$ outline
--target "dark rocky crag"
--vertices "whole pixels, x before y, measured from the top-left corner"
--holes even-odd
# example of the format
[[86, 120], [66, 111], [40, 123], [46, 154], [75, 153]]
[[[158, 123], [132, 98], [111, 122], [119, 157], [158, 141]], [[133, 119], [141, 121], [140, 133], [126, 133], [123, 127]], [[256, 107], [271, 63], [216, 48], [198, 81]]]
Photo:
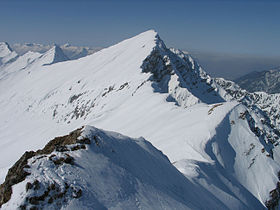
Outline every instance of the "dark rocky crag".
[[[83, 127], [73, 131], [68, 135], [66, 135], [61, 137], [57, 137], [52, 140], [48, 143], [46, 145], [43, 149], [37, 150], [36, 152], [32, 151], [28, 151], [24, 153], [20, 159], [10, 168], [7, 174], [4, 182], [0, 186], [0, 209], [2, 205], [10, 200], [12, 193], [12, 186], [21, 182], [25, 180], [25, 179], [30, 173], [24, 170], [31, 167], [28, 164], [28, 160], [33, 157], [43, 155], [47, 155], [55, 151], [61, 152], [70, 151], [81, 149], [86, 149], [85, 144], [90, 144], [90, 140], [88, 138], [78, 139], [80, 137]], [[64, 163], [73, 164], [73, 158], [66, 154], [65, 158], [56, 159], [49, 158], [56, 164], [60, 164]], [[69, 149], [67, 145], [78, 144]]]

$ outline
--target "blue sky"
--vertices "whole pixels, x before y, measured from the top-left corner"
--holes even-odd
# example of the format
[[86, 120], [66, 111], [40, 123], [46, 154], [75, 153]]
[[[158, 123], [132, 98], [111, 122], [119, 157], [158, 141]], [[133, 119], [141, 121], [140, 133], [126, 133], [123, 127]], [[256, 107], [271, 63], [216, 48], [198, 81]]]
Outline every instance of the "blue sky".
[[68, 42], [81, 45], [102, 46], [108, 46], [121, 40], [152, 28], [158, 31], [160, 35], [169, 46], [186, 49], [194, 49], [206, 51], [268, 55], [280, 55], [280, 1], [271, 1], [267, 0], [261, 1], [213, 1], [209, 0], [199, 1], [168, 0], [116, 1], [102, 0], [104, 1], [68, 0], [47, 1], [39, 0], [0, 0], [0, 39], [11, 43], [18, 42], [63, 43]]
[[72, 44], [106, 47], [132, 36], [149, 29], [155, 29], [168, 46], [191, 51], [234, 54], [273, 57], [280, 57], [280, 1], [276, 0], [231, 0], [197, 0], [193, 1], [181, 0], [102, 0], [96, 1], [90, 0], [0, 0], [0, 40], [10, 43], [22, 42], [49, 43], [55, 43], [62, 44], [68, 42]]

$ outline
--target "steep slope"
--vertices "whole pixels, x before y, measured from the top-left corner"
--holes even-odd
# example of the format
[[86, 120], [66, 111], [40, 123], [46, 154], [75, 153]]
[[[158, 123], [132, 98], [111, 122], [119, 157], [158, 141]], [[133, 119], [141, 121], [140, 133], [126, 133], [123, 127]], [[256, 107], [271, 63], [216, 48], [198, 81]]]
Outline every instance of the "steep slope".
[[53, 46], [52, 48], [43, 54], [41, 54], [37, 52], [32, 52], [30, 51], [24, 54], [25, 55], [18, 56], [12, 61], [11, 61], [5, 65], [0, 66], [0, 79], [2, 79], [8, 75], [14, 74], [20, 71], [24, 71], [25, 73], [30, 74], [31, 71], [40, 69], [40, 67], [45, 65], [49, 65], [60, 62], [67, 61], [68, 59], [64, 54], [60, 47], [56, 46]]
[[280, 121], [280, 100], [280, 94], [269, 94], [262, 92], [257, 92], [251, 93], [239, 87], [238, 85], [231, 81], [226, 80], [222, 78], [216, 78], [215, 81], [221, 86], [225, 89], [226, 93], [223, 97], [229, 100], [237, 100], [252, 110], [254, 110], [259, 114], [262, 119], [262, 122], [272, 128], [276, 134], [271, 136], [274, 138], [270, 139], [275, 143], [279, 137]]
[[65, 44], [60, 46], [63, 51], [68, 58], [72, 60], [87, 56], [88, 55], [90, 55], [102, 49], [101, 47], [94, 47], [96, 48], [86, 47], [74, 46], [69, 44]]
[[8, 44], [9, 43], [4, 42], [0, 42], [0, 65], [2, 65], [9, 62], [10, 61], [11, 61], [17, 57], [17, 53], [13, 51], [12, 50]]
[[[20, 182], [13, 186], [13, 192], [9, 201], [2, 206], [3, 209], [14, 209], [20, 206], [21, 208], [44, 207], [44, 209], [56, 209], [60, 208], [69, 209], [110, 209], [114, 208], [121, 209], [155, 209], [159, 208], [170, 209], [196, 209], [207, 208], [208, 204], [215, 208], [219, 208], [224, 207], [213, 197], [207, 195], [209, 194], [187, 180], [169, 161], [165, 156], [148, 142], [142, 138], [134, 139], [112, 132], [107, 132], [88, 126], [83, 129], [79, 129], [66, 136], [56, 138], [48, 143], [42, 150], [27, 153], [14, 165], [6, 179], [5, 184], [14, 180], [18, 180], [22, 173], [15, 175], [14, 169], [18, 172], [23, 171], [27, 172]], [[205, 202], [199, 202], [202, 198]], [[0, 197], [6, 193], [6, 190]]]
[[[44, 146], [47, 140], [75, 129], [85, 124], [119, 132], [132, 137], [144, 136], [158, 149], [168, 156], [171, 162], [193, 183], [211, 197], [215, 197], [217, 203], [224, 208], [252, 209], [264, 207], [266, 201], [271, 200], [270, 191], [276, 188], [278, 181], [277, 174], [280, 168], [277, 162], [278, 150], [277, 144], [279, 135], [273, 129], [261, 121], [263, 115], [245, 104], [241, 104], [219, 84], [203, 71], [201, 67], [191, 57], [177, 50], [167, 48], [156, 32], [148, 31], [89, 56], [76, 60], [46, 65], [38, 63], [29, 71], [20, 71], [8, 77], [3, 78], [0, 82], [1, 93], [0, 98], [1, 111], [0, 116], [3, 120], [0, 125], [0, 176], [3, 181], [8, 168], [27, 150], [35, 150]], [[271, 142], [269, 134], [273, 135], [274, 142]], [[259, 134], [258, 129], [263, 129]]]
[[252, 93], [254, 92], [261, 91], [271, 94], [276, 93], [280, 93], [280, 67], [277, 68], [260, 72], [253, 72], [243, 76], [235, 80], [236, 83], [242, 88]]
[[62, 49], [57, 45], [54, 45], [52, 48], [45, 53], [43, 54], [42, 59], [43, 60], [46, 62], [44, 65], [49, 64], [53, 64], [55, 63], [69, 60], [67, 56], [63, 53]]
[[18, 71], [25, 70], [30, 66], [35, 63], [35, 61], [42, 55], [39, 53], [32, 52], [28, 52], [21, 56], [18, 56], [14, 61], [2, 66], [0, 66], [0, 79], [10, 74], [16, 73]]

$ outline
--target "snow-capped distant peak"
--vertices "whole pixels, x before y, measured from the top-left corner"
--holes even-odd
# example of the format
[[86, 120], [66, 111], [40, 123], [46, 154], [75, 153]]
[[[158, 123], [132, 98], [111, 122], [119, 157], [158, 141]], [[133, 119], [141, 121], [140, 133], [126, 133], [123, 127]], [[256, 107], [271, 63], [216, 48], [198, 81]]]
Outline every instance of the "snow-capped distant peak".
[[69, 59], [64, 53], [61, 48], [57, 45], [55, 45], [45, 53], [42, 57], [43, 60], [44, 58], [45, 64], [45, 65], [48, 64], [52, 64], [60, 62], [69, 60]]
[[3, 57], [9, 54], [10, 53], [12, 53], [12, 51], [10, 47], [7, 42], [0, 42], [0, 57]]
[[275, 93], [280, 93], [280, 67], [276, 67], [276, 68], [259, 72], [257, 71], [252, 72], [241, 77], [235, 80], [236, 83], [240, 85], [241, 88], [245, 89], [250, 92], [253, 93], [253, 92], [262, 91], [266, 92], [270, 94]]
[[10, 61], [14, 60], [17, 56], [17, 53], [13, 51], [12, 50], [7, 42], [0, 42], [0, 65], [7, 63]]

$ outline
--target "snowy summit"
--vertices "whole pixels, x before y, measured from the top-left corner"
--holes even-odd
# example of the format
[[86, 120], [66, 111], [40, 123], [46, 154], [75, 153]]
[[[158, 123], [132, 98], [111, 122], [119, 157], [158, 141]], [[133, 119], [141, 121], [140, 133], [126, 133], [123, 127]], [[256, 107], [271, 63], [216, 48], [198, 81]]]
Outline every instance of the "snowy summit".
[[279, 183], [280, 159], [279, 141], [280, 133], [280, 121], [274, 109], [279, 110], [279, 96], [260, 93], [249, 93], [231, 81], [211, 78], [191, 56], [179, 50], [167, 47], [158, 34], [153, 29], [87, 56], [73, 60], [68, 59], [57, 45], [45, 53], [28, 52], [0, 65], [0, 119], [0, 176], [2, 196], [0, 200], [3, 209], [26, 208], [99, 209], [251, 209], [273, 208], [277, 206], [280, 195]]

